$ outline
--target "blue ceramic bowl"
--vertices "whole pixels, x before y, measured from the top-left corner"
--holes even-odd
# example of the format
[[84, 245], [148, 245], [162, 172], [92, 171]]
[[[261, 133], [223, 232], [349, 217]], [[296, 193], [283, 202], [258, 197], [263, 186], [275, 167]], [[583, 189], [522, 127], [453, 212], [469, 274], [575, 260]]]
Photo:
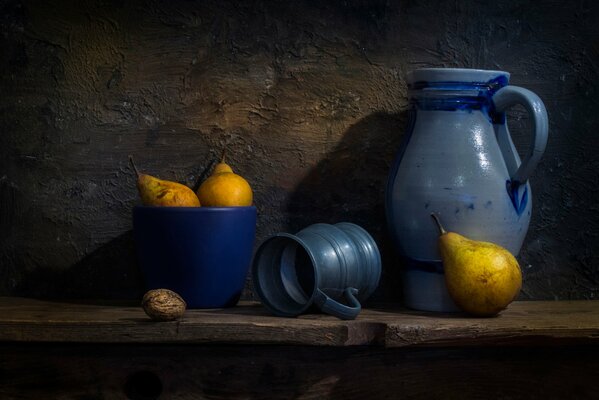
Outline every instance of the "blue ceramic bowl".
[[234, 306], [238, 301], [244, 286], [251, 261], [256, 227], [256, 207], [247, 207], [154, 207], [136, 206], [133, 211], [134, 238], [139, 261], [147, 289], [165, 288], [175, 291], [183, 297], [189, 308], [217, 308]]

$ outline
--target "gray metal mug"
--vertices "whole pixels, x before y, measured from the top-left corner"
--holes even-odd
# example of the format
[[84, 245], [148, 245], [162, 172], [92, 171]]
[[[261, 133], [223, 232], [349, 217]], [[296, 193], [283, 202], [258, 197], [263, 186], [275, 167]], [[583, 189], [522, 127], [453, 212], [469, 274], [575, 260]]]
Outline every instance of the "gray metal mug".
[[[361, 310], [361, 303], [371, 295], [378, 285], [381, 273], [381, 260], [378, 248], [372, 237], [361, 227], [351, 223], [344, 222], [333, 225], [320, 223], [309, 226], [296, 234], [280, 233], [274, 235], [263, 242], [258, 249], [253, 262], [252, 272], [255, 289], [265, 307], [275, 315], [288, 317], [301, 315], [313, 304], [324, 312], [342, 319], [355, 319]], [[344, 298], [347, 305], [340, 302]]]

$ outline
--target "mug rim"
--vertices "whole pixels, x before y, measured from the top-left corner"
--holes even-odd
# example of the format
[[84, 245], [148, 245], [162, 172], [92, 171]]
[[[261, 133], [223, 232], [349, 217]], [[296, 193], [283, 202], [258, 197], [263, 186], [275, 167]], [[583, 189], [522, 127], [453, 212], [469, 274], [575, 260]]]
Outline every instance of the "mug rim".
[[[313, 303], [315, 295], [319, 287], [320, 274], [316, 266], [316, 260], [306, 244], [301, 238], [293, 234], [284, 232], [280, 232], [272, 235], [262, 242], [258, 247], [253, 258], [251, 268], [252, 277], [256, 291], [263, 305], [276, 316], [290, 317], [299, 316], [311, 307]], [[260, 273], [262, 252], [266, 250], [269, 245], [276, 240], [284, 240], [293, 242], [302, 247], [311, 260], [311, 264], [314, 275], [314, 287], [305, 304], [299, 303], [288, 294], [286, 295], [291, 297], [292, 301], [301, 306], [294, 312], [290, 312], [282, 311], [275, 306], [270, 297], [266, 295], [266, 291], [263, 288], [261, 280], [258, 277]], [[277, 271], [280, 276], [280, 264]]]

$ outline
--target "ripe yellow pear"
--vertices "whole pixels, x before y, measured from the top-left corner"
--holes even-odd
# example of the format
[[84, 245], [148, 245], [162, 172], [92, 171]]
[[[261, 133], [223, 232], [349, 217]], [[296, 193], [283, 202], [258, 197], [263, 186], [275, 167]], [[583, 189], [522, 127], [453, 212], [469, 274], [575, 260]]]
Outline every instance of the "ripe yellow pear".
[[494, 316], [507, 307], [519, 294], [522, 283], [522, 277], [519, 265], [515, 258], [507, 249], [492, 243], [472, 240], [453, 232], [446, 232], [436, 215], [432, 215], [440, 231], [438, 242], [444, 269], [446, 286], [451, 297], [458, 307], [464, 311], [476, 316]]
[[203, 206], [212, 207], [225, 207], [248, 206], [252, 205], [253, 197], [252, 189], [247, 181], [242, 177], [233, 172], [232, 168], [225, 162], [225, 150], [223, 152], [221, 160], [215, 167], [211, 175], [198, 188], [197, 195]]
[[137, 187], [143, 204], [147, 206], [160, 206], [183, 207], [200, 207], [200, 202], [196, 194], [188, 187], [180, 183], [164, 180], [145, 174], [139, 172], [136, 167], [131, 156], [128, 157], [137, 176]]

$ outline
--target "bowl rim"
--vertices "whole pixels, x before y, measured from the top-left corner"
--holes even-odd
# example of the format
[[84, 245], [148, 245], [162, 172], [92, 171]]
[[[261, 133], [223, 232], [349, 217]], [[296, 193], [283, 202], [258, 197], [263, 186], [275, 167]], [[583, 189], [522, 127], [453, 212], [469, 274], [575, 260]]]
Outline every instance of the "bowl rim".
[[256, 210], [256, 206], [246, 206], [224, 207], [209, 207], [205, 206], [195, 207], [188, 207], [166, 206], [155, 206], [135, 205], [133, 208], [134, 210], [164, 212], [203, 212], [207, 213], [212, 212], [234, 212], [235, 210], [240, 211], [247, 211]]

